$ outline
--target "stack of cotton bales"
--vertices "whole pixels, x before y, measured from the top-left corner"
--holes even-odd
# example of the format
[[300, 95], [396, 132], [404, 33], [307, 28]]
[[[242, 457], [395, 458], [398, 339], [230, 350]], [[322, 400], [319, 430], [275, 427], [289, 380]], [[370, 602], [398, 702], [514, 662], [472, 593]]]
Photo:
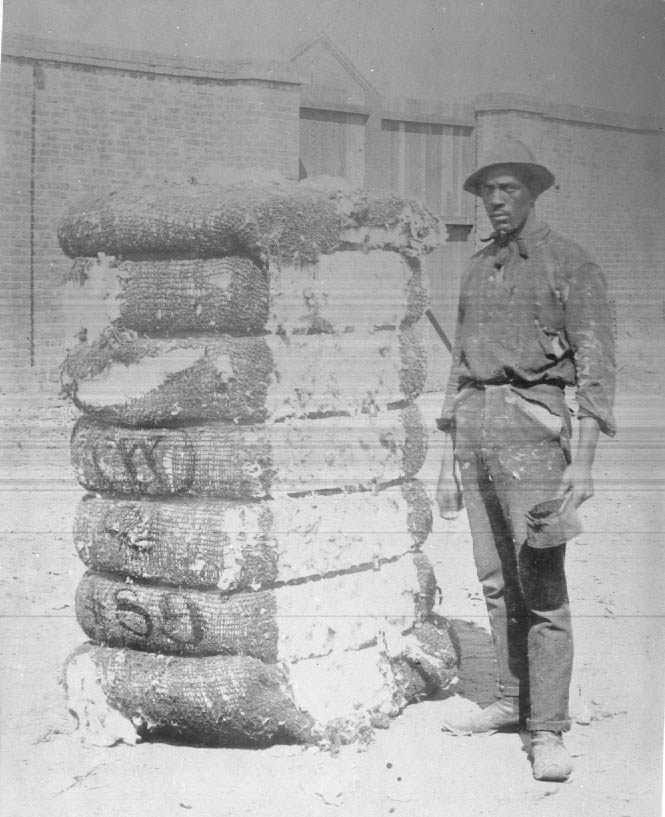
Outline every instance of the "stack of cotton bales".
[[455, 676], [456, 660], [446, 623], [433, 613], [436, 580], [420, 548], [432, 528], [429, 501], [416, 476], [425, 456], [427, 434], [414, 401], [425, 383], [426, 359], [418, 325], [428, 299], [418, 256], [436, 244], [435, 221], [421, 206], [390, 194], [286, 182], [245, 186], [174, 185], [128, 190], [78, 203], [65, 214], [58, 229], [61, 247], [74, 261], [72, 278], [86, 340], [70, 351], [63, 367], [63, 385], [82, 414], [72, 433], [72, 460], [80, 483], [89, 491], [78, 507], [73, 537], [88, 569], [77, 590], [77, 618], [91, 642], [75, 650], [65, 666], [69, 705], [92, 742], [134, 741], [146, 735], [166, 733], [215, 744], [258, 745], [277, 740], [300, 741], [351, 740], [431, 692], [445, 688]]

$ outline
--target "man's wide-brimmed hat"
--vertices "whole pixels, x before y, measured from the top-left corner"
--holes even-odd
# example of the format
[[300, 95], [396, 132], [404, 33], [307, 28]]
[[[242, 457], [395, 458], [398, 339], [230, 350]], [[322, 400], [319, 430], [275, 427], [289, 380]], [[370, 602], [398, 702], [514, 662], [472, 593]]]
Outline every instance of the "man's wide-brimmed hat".
[[535, 195], [539, 195], [554, 184], [555, 178], [549, 169], [537, 162], [533, 153], [524, 143], [513, 137], [505, 137], [483, 156], [476, 171], [467, 178], [464, 184], [464, 190], [477, 195], [481, 194], [480, 187], [487, 171], [498, 166], [512, 168], [518, 176], [525, 181]]

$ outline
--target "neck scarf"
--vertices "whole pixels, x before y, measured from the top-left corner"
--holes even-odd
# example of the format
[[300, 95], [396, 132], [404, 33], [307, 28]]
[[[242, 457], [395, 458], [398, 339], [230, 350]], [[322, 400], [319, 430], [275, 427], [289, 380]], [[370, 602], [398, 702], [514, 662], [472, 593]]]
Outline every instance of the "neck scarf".
[[510, 295], [514, 288], [514, 271], [513, 266], [510, 262], [515, 260], [519, 257], [528, 258], [528, 252], [526, 242], [521, 236], [522, 228], [521, 229], [508, 233], [501, 231], [495, 231], [485, 239], [480, 240], [484, 242], [494, 241], [498, 248], [494, 260], [495, 274], [494, 279], [497, 287], [501, 287]]
[[526, 242], [520, 235], [521, 230], [508, 233], [496, 231], [486, 238], [480, 240], [484, 242], [494, 241], [499, 249], [498, 250], [495, 259], [495, 267], [499, 269], [505, 266], [514, 257], [528, 258], [528, 252]]

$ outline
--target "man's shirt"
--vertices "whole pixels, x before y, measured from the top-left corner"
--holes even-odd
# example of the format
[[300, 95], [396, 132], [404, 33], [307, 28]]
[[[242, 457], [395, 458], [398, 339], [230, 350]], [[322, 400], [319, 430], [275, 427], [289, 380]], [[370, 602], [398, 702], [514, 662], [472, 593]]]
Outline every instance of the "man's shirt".
[[452, 365], [440, 425], [443, 429], [453, 423], [455, 396], [466, 386], [509, 383], [526, 397], [549, 405], [556, 387], [575, 386], [579, 417], [590, 416], [596, 418], [603, 432], [613, 436], [616, 430], [613, 414], [615, 382], [615, 362], [613, 322], [606, 282], [601, 270], [581, 247], [561, 236], [530, 215], [518, 238], [507, 243], [497, 239], [472, 257], [462, 279]]

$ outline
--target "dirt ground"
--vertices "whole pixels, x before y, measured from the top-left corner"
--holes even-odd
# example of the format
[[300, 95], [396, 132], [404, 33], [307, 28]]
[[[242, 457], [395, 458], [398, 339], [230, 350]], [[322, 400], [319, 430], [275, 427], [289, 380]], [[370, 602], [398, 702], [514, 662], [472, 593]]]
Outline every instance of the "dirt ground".
[[[663, 443], [662, 397], [620, 399], [616, 411], [621, 433], [615, 441], [602, 440], [596, 461], [596, 496], [581, 509], [586, 531], [569, 548], [568, 575], [575, 626], [576, 660], [571, 699], [574, 727], [566, 740], [576, 764], [567, 784], [535, 783], [520, 734], [459, 737], [441, 732], [443, 713], [456, 699], [426, 701], [410, 707], [362, 751], [346, 746], [336, 755], [289, 745], [262, 750], [208, 749], [159, 743], [96, 749], [82, 747], [57, 680], [66, 655], [85, 639], [73, 616], [74, 589], [83, 570], [75, 554], [70, 533], [74, 507], [82, 492], [69, 473], [67, 442], [74, 415], [66, 406], [35, 396], [5, 403], [0, 481], [1, 651], [0, 680], [0, 813], [5, 817], [88, 817], [168, 817], [189, 814], [210, 817], [305, 815], [431, 817], [568, 817], [654, 817], [661, 814], [665, 595], [663, 591]], [[444, 595], [439, 612], [455, 620], [463, 650], [463, 662], [456, 694], [484, 705], [492, 699], [494, 665], [485, 610], [474, 572], [468, 524], [463, 514], [452, 523], [437, 518], [427, 549]], [[433, 496], [438, 454], [435, 435], [422, 476]], [[420, 399], [430, 423], [440, 406], [440, 394]]]

